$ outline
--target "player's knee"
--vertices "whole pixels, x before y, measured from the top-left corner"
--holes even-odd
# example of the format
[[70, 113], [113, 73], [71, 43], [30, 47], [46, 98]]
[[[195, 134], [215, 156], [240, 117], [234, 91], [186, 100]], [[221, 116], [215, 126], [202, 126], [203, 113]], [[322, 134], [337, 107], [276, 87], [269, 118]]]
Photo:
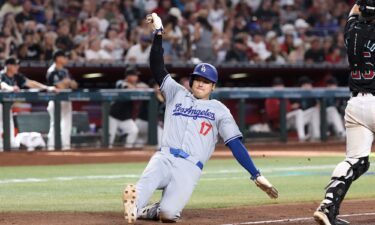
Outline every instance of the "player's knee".
[[354, 181], [355, 180], [357, 179], [362, 175], [369, 169], [370, 163], [368, 159], [368, 157], [363, 157], [361, 158], [347, 158], [343, 161], [338, 164], [333, 172], [332, 177], [333, 178], [344, 180], [350, 179]]
[[160, 218], [161, 222], [166, 223], [173, 223], [177, 222], [178, 218], [175, 217], [177, 216], [173, 216], [163, 212], [160, 212]]
[[351, 177], [353, 172], [351, 168], [351, 164], [346, 160], [344, 160], [337, 165], [332, 174], [332, 178], [337, 178], [346, 177], [350, 176]]
[[369, 168], [370, 164], [368, 155], [367, 157], [362, 157], [358, 159], [356, 163], [352, 165], [353, 173], [353, 180], [355, 180], [359, 178], [359, 177], [365, 173], [366, 173]]

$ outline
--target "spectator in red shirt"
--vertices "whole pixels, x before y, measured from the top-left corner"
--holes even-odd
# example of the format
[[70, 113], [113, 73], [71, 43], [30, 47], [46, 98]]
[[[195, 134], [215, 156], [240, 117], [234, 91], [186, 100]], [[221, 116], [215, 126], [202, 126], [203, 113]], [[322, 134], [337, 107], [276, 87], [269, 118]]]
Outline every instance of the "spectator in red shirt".
[[160, 19], [161, 17], [162, 21], [165, 21], [167, 19], [169, 11], [169, 9], [173, 7], [174, 6], [171, 0], [159, 0], [158, 7], [154, 9], [154, 11], [153, 12], [159, 15]]
[[343, 60], [341, 56], [341, 52], [340, 48], [336, 47], [334, 47], [330, 50], [329, 54], [326, 55], [326, 59], [325, 61], [330, 63], [333, 64], [337, 64], [342, 62]]

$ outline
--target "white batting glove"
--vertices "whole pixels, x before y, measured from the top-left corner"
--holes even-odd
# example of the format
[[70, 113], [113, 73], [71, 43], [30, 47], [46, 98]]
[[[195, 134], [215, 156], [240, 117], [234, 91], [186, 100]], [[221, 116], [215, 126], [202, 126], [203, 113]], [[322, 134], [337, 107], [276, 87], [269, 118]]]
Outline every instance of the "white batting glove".
[[156, 13], [152, 13], [152, 14], [147, 15], [146, 19], [147, 23], [151, 23], [152, 25], [152, 27], [155, 33], [162, 32], [164, 30], [163, 25], [161, 19]]
[[272, 186], [272, 185], [264, 176], [260, 175], [254, 179], [255, 184], [262, 190], [267, 193], [267, 194], [270, 198], [274, 199], [278, 198], [278, 192], [276, 188]]

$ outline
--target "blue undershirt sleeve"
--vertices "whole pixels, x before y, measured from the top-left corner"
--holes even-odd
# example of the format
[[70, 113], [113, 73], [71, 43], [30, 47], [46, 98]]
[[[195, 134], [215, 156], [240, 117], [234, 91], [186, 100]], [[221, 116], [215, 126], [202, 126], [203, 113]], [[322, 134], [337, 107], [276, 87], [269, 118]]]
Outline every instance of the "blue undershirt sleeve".
[[243, 167], [251, 174], [251, 179], [257, 179], [255, 178], [261, 174], [254, 164], [244, 145], [242, 143], [240, 139], [241, 138], [235, 138], [227, 143], [227, 145], [231, 150], [233, 155], [236, 159], [241, 165]]

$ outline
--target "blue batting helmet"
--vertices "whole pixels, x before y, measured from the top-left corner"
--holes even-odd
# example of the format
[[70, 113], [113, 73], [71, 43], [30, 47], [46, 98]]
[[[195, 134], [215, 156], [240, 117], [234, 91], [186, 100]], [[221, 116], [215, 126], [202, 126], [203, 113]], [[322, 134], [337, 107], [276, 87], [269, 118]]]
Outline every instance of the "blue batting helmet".
[[190, 86], [192, 86], [193, 77], [195, 76], [199, 76], [207, 79], [213, 82], [213, 83], [217, 83], [218, 79], [218, 74], [216, 68], [212, 65], [208, 63], [201, 63], [197, 65], [196, 65], [192, 74], [191, 73]]

